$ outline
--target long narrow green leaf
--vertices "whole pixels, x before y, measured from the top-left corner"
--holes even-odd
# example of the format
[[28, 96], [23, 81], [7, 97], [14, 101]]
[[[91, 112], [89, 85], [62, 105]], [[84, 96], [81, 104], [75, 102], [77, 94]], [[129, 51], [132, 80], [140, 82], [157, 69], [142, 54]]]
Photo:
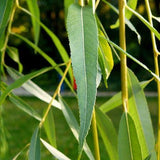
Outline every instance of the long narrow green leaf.
[[[21, 87], [22, 87], [31, 94], [35, 96], [41, 100], [47, 103], [51, 103], [50, 102], [52, 98], [49, 94], [42, 89], [40, 87], [30, 80], [26, 81]], [[8, 74], [15, 80], [16, 80], [24, 76], [24, 75], [18, 72], [12, 68], [8, 67], [7, 68]], [[61, 109], [59, 102], [58, 103], [55, 99], [52, 104], [55, 107], [59, 109]]]
[[12, 160], [17, 160], [17, 159], [24, 151], [29, 145], [28, 143], [26, 146], [21, 149], [21, 151], [20, 151], [14, 156]]
[[22, 72], [23, 68], [23, 66], [21, 62], [20, 62], [18, 49], [14, 47], [7, 47], [7, 52], [10, 58], [18, 64], [19, 72]]
[[138, 80], [134, 74], [131, 70], [128, 70], [128, 81], [129, 99], [129, 112], [132, 117], [135, 124], [140, 145], [142, 152], [142, 158], [145, 159], [150, 153], [154, 153], [152, 155], [152, 160], [156, 159], [155, 154], [156, 156], [154, 149], [155, 145], [155, 141], [152, 124], [150, 114], [148, 108], [147, 102], [143, 91], [140, 85], [139, 84]]
[[[12, 33], [13, 35], [19, 38], [24, 41], [36, 51], [47, 61], [53, 66], [56, 68], [55, 69], [61, 76], [63, 76], [63, 72], [60, 67], [57, 66], [57, 67], [54, 66], [56, 66], [57, 65], [55, 61], [44, 52], [38, 47], [30, 41], [24, 37], [20, 35]], [[72, 91], [73, 92], [74, 92], [73, 88], [67, 78], [65, 78], [65, 81], [66, 83]]]
[[[37, 2], [37, 0], [28, 0], [26, 1], [29, 9], [31, 13], [34, 17], [40, 21], [40, 13], [39, 8]], [[38, 22], [33, 18], [31, 17], [32, 18], [32, 22], [34, 34], [34, 37], [35, 45], [37, 45], [39, 40], [40, 30], [40, 26]]]
[[0, 18], [0, 39], [1, 39], [4, 32], [8, 23], [12, 9], [14, 0], [1, 0], [0, 5], [0, 13], [1, 11]]
[[[29, 12], [27, 10], [23, 9], [23, 11], [31, 16], [32, 16], [32, 17], [35, 21], [41, 25], [41, 26], [46, 32], [50, 37], [55, 45], [60, 54], [60, 55], [62, 58], [64, 62], [68, 62], [69, 61], [69, 57], [64, 47], [56, 35], [47, 27], [42, 23], [34, 16]], [[71, 66], [69, 70], [69, 74], [71, 81], [72, 85], [73, 83], [73, 76]]]
[[142, 17], [139, 13], [135, 11], [131, 8], [128, 6], [125, 7], [131, 12], [138, 18], [140, 19], [142, 23], [143, 23], [147, 26], [149, 30], [153, 32], [158, 39], [160, 40], [160, 34], [149, 22]]
[[[136, 10], [138, 0], [128, 0], [127, 3], [128, 6], [134, 10]], [[125, 16], [128, 20], [132, 17], [133, 13], [127, 10], [125, 10]]]
[[119, 160], [124, 160], [124, 157], [127, 160], [142, 160], [141, 150], [140, 145], [138, 140], [137, 131], [135, 127], [135, 124], [131, 116], [127, 113], [123, 113], [122, 117], [121, 117], [119, 130], [118, 139], [118, 146], [119, 156]]
[[129, 58], [139, 65], [147, 71], [155, 78], [159, 81], [160, 81], [160, 77], [159, 77], [154, 73], [144, 64], [135, 58], [131, 55], [125, 51], [120, 47], [113, 42], [106, 38], [108, 42], [112, 45], [118, 50], [125, 54], [125, 56], [126, 54], [128, 58]]
[[39, 121], [41, 121], [42, 118], [41, 117], [34, 109], [19, 97], [13, 94], [10, 94], [9, 96], [9, 100], [14, 104], [20, 109], [26, 113]]
[[0, 52], [4, 46], [5, 40], [5, 34], [4, 32], [1, 36], [0, 41]]
[[67, 27], [70, 44], [71, 52], [71, 56], [73, 68], [74, 75], [77, 83], [77, 88], [78, 100], [80, 111], [80, 123], [79, 146], [79, 150], [81, 151], [83, 147], [84, 142], [90, 126], [93, 108], [95, 103], [96, 95], [96, 79], [97, 75], [98, 47], [98, 32], [95, 18], [93, 14], [92, 9], [90, 6], [81, 7], [76, 4], [72, 4], [68, 10]]
[[[134, 11], [136, 8], [137, 4], [137, 0], [128, 0], [127, 5], [130, 6]], [[125, 10], [125, 16], [129, 23], [130, 21], [129, 21], [132, 16], [133, 13], [128, 10]], [[112, 27], [113, 29], [119, 27], [119, 18], [114, 25], [111, 25], [111, 29]], [[130, 24], [131, 24], [132, 23], [130, 23]]]
[[105, 146], [107, 153], [108, 151], [109, 158], [114, 160], [118, 160], [118, 152], [117, 148], [118, 144], [118, 139], [115, 128], [114, 127], [111, 121], [107, 115], [106, 115], [101, 111], [97, 108], [96, 109], [96, 117], [97, 125], [99, 130]]
[[[79, 134], [78, 136], [79, 130], [79, 125], [73, 113], [70, 108], [61, 96], [59, 96], [59, 103], [60, 101], [62, 111], [65, 118], [73, 134], [78, 141], [78, 138]], [[83, 148], [86, 154], [90, 160], [94, 160], [94, 158], [91, 151], [86, 142], [84, 142], [84, 144]]]
[[3, 110], [4, 110], [3, 106], [0, 106], [0, 160], [2, 157], [2, 160], [5, 156], [8, 150], [8, 145], [6, 133], [7, 133], [6, 130], [6, 129], [3, 116]]
[[41, 140], [41, 141], [43, 144], [52, 155], [59, 160], [70, 160], [70, 158], [69, 158], [58, 150], [52, 146], [42, 139]]
[[[110, 110], [114, 109], [119, 106], [123, 104], [122, 103], [121, 92], [119, 92], [117, 93], [106, 102], [100, 106], [100, 110], [105, 113], [109, 112]], [[152, 80], [153, 79], [146, 81], [140, 83], [141, 88], [144, 89]]]
[[[43, 101], [47, 103], [51, 103], [50, 102], [52, 98], [50, 95], [43, 90], [30, 80], [26, 82], [21, 86], [30, 93], [38, 98]], [[75, 116], [73, 114], [69, 107], [65, 106], [66, 109], [65, 113], [63, 109], [64, 116], [73, 133], [73, 134], [76, 138], [78, 141], [78, 138], [79, 126], [77, 121], [75, 124], [71, 126], [69, 125], [73, 123], [69, 123], [71, 122], [76, 118], [71, 118]], [[22, 77], [23, 75], [8, 67], [7, 68], [8, 72], [10, 76], [14, 79], [16, 79]], [[94, 160], [93, 156], [86, 142], [85, 142], [84, 146], [84, 150], [89, 158], [89, 159]], [[61, 107], [63, 103], [60, 104], [58, 101], [54, 100], [52, 104], [52, 106], [53, 106], [61, 110]]]
[[14, 89], [21, 87], [21, 85], [22, 85], [27, 81], [46, 72], [51, 70], [52, 69], [54, 68], [52, 67], [47, 67], [49, 68], [44, 68], [42, 69], [29, 74], [25, 75], [14, 82], [9, 86], [8, 86], [4, 92], [2, 94], [0, 98], [0, 105], [3, 103], [7, 95]]
[[[140, 45], [141, 40], [141, 36], [140, 35], [132, 23], [126, 18], [125, 21], [126, 25], [137, 35], [137, 38]], [[115, 13], [119, 15], [119, 10], [110, 3], [105, 0], [102, 1], [107, 4]], [[115, 28], [119, 26], [119, 21], [118, 21], [113, 25], [111, 25], [111, 28]]]
[[51, 108], [47, 116], [43, 125], [47, 136], [49, 141], [52, 146], [56, 148], [56, 134], [55, 125], [54, 118], [52, 110], [52, 108]]
[[39, 132], [39, 128], [37, 127], [34, 132], [32, 136], [30, 145], [29, 150], [29, 158], [28, 156], [29, 160], [40, 160], [40, 141]]
[[104, 36], [103, 32], [101, 31], [99, 31], [100, 37], [99, 35], [99, 51], [98, 58], [99, 64], [101, 68], [101, 71], [102, 73], [105, 86], [108, 87], [107, 82], [107, 80], [109, 76], [111, 71], [112, 71], [114, 64], [113, 60], [112, 53], [111, 49], [108, 43], [105, 39], [100, 36], [103, 36]]

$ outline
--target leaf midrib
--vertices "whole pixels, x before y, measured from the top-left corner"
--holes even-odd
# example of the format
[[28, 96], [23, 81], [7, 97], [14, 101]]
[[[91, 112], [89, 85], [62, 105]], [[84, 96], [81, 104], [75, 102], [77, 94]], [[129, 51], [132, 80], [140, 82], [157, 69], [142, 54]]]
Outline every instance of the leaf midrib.
[[130, 154], [132, 160], [133, 160], [133, 156], [132, 143], [130, 134], [130, 130], [129, 126], [127, 113], [125, 113], [126, 118], [124, 119], [126, 119], [127, 129], [129, 142]]
[[[85, 37], [84, 32], [84, 24], [83, 13], [83, 9], [81, 6], [81, 20], [82, 24], [81, 22], [82, 26], [82, 39], [83, 45], [82, 43], [83, 49], [84, 57], [83, 55], [84, 59], [83, 60], [84, 68], [85, 78], [84, 76], [85, 81], [85, 85], [86, 91], [85, 89], [86, 94], [87, 95], [87, 76], [86, 71], [86, 67], [85, 63], [86, 65], [85, 51], [85, 43], [84, 42], [85, 40], [84, 35]], [[88, 112], [85, 111], [84, 121], [85, 119], [84, 123], [85, 121], [83, 129], [82, 130], [82, 137], [84, 137], [84, 133], [86, 125], [86, 113]], [[87, 103], [86, 105], [87, 101], [87, 97], [86, 95], [85, 97], [86, 98], [85, 102], [85, 106], [84, 104], [85, 110], [86, 110]]]

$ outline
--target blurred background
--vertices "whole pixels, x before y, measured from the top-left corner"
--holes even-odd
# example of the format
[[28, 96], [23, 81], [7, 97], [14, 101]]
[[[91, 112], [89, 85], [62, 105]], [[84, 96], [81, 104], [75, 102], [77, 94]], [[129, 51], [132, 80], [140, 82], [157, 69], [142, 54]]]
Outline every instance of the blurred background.
[[[38, 3], [39, 4], [41, 21], [56, 34], [61, 41], [64, 46], [69, 54], [70, 53], [68, 40], [65, 25], [65, 19], [64, 4], [63, 0], [39, 0]], [[134, 16], [132, 16], [131, 21], [141, 36], [142, 40], [140, 46], [137, 39], [137, 35], [133, 32], [126, 26], [126, 30], [127, 52], [129, 53], [146, 65], [154, 72], [154, 65], [152, 47], [150, 35], [150, 31]], [[23, 73], [25, 74], [49, 65], [40, 55], [35, 53], [33, 49], [29, 47], [26, 43], [16, 38], [11, 36], [10, 38], [9, 45], [17, 47], [19, 50], [20, 60], [24, 66]], [[118, 29], [111, 29], [110, 26], [114, 24], [118, 18], [117, 14], [112, 11], [109, 6], [108, 6], [101, 1], [97, 9], [97, 13], [110, 39], [114, 42], [118, 44], [119, 42], [119, 33]], [[23, 35], [32, 41], [33, 41], [33, 30], [31, 20], [29, 16], [19, 10], [17, 10], [12, 29], [12, 31]], [[41, 29], [40, 38], [38, 46], [44, 51], [58, 63], [63, 62], [56, 48], [50, 38], [43, 29]], [[115, 61], [114, 68], [109, 78], [108, 83], [108, 88], [107, 90], [102, 82], [99, 88], [100, 91], [120, 91], [120, 66], [119, 62], [113, 53]], [[33, 80], [43, 88], [49, 90], [53, 90], [56, 86], [58, 82], [58, 76], [55, 70], [38, 77]], [[139, 80], [142, 81], [151, 78], [151, 76], [149, 73], [129, 59], [128, 60], [128, 67], [132, 69], [136, 74]], [[150, 3], [153, 15], [158, 16], [160, 15], [160, 4], [159, 0], [150, 0]], [[137, 11], [147, 19], [146, 11], [145, 6], [143, 0], [138, 1]], [[6, 57], [6, 63], [11, 66], [17, 69], [17, 64], [12, 61], [9, 57]], [[156, 91], [156, 85], [153, 81], [145, 90]], [[154, 25], [156, 29], [160, 31], [160, 24], [154, 20]], [[118, 8], [118, 1], [110, 0], [108, 1]], [[26, 5], [25, 0], [21, 0], [21, 5], [27, 9], [27, 3]], [[158, 47], [160, 50], [160, 45], [157, 40]]]

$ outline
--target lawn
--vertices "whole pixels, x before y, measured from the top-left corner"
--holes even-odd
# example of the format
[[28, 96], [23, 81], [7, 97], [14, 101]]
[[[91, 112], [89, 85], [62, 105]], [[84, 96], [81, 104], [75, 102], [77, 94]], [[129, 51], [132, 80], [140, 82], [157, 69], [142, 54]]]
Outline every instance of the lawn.
[[[5, 126], [7, 130], [7, 139], [9, 147], [9, 149], [7, 155], [3, 158], [0, 160], [11, 160], [25, 145], [29, 143], [33, 132], [38, 123], [39, 122], [29, 116], [19, 109], [9, 101], [6, 101], [4, 107], [3, 117]], [[71, 132], [64, 118], [62, 112], [57, 109], [53, 108], [53, 112], [55, 120], [56, 128], [57, 145], [59, 150], [61, 151], [69, 157], [71, 157], [75, 159], [77, 158], [77, 154], [78, 144]], [[156, 106], [157, 106], [156, 98], [151, 97], [153, 98], [147, 98], [148, 103], [152, 118], [152, 120], [154, 127], [155, 134], [156, 136], [157, 124], [157, 110]], [[39, 112], [42, 115], [43, 111], [47, 106], [47, 104], [35, 98], [31, 97], [23, 97], [23, 99]], [[113, 110], [108, 113], [108, 114], [113, 121], [116, 129], [118, 130], [118, 127], [121, 114], [122, 110], [119, 106], [119, 108]], [[68, 97], [64, 99], [66, 100], [76, 116], [78, 118], [78, 114], [77, 103], [75, 99], [76, 98]], [[44, 160], [42, 159], [52, 160], [53, 158], [47, 150], [41, 145], [42, 146], [42, 150], [41, 159]], [[106, 159], [106, 152], [104, 148], [103, 143], [100, 137], [99, 136], [100, 141], [101, 159]], [[90, 130], [88, 137], [87, 135], [87, 141], [93, 151], [92, 140], [92, 134]], [[97, 106], [99, 106], [109, 98], [102, 97], [98, 97], [100, 98], [97, 98]], [[25, 149], [22, 155], [18, 158], [19, 160], [23, 159], [24, 160], [26, 156], [28, 148], [26, 149]], [[47, 142], [47, 138], [43, 129], [42, 127], [41, 133], [41, 137], [45, 139]], [[87, 158], [84, 153], [82, 159], [87, 159]]]

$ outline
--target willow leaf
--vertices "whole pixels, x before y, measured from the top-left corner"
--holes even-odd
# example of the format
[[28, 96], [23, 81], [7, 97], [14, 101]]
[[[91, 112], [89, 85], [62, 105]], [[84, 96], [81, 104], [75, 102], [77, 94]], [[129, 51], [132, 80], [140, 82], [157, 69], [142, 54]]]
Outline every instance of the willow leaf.
[[[59, 96], [59, 101], [61, 105], [61, 109], [66, 120], [71, 130], [77, 141], [78, 141], [79, 125], [71, 109], [70, 108], [61, 96]], [[83, 147], [84, 151], [90, 160], [94, 160], [94, 158], [90, 149], [86, 142], [84, 142], [84, 146]]]
[[[34, 49], [36, 50], [34, 51], [36, 51], [49, 63], [53, 66], [54, 66], [56, 71], [62, 76], [63, 76], [63, 72], [59, 66], [57, 66], [56, 62], [44, 52], [37, 46], [26, 38], [18, 34], [11, 33], [13, 34], [13, 35], [19, 38], [25, 42]], [[65, 81], [66, 83], [72, 91], [73, 92], [74, 92], [73, 88], [67, 78], [65, 78]]]
[[[136, 10], [138, 0], [128, 0], [127, 3], [128, 6], [134, 10]], [[125, 16], [128, 20], [132, 17], [133, 13], [127, 10], [125, 10]]]
[[9, 100], [14, 104], [20, 109], [32, 117], [38, 120], [39, 121], [41, 121], [42, 118], [41, 117], [34, 109], [19, 97], [13, 94], [10, 94], [9, 96]]
[[124, 54], [129, 58], [132, 60], [144, 69], [150, 73], [153, 77], [159, 81], [160, 81], [160, 77], [159, 77], [153, 72], [144, 64], [137, 59], [135, 58], [130, 54], [125, 51], [120, 47], [113, 42], [106, 38], [108, 42], [112, 45], [118, 50], [122, 52]]
[[18, 64], [19, 72], [22, 72], [23, 68], [23, 66], [21, 62], [20, 62], [18, 49], [14, 47], [7, 47], [7, 52], [10, 58]]
[[29, 158], [28, 156], [29, 160], [40, 160], [40, 141], [39, 132], [39, 128], [37, 127], [34, 132], [32, 136], [30, 145], [29, 150]]
[[52, 146], [42, 139], [41, 140], [41, 141], [43, 144], [52, 155], [59, 160], [70, 160], [70, 158], [69, 158], [58, 150]]
[[[100, 110], [105, 113], [109, 112], [110, 110], [114, 109], [119, 106], [123, 104], [122, 103], [121, 92], [119, 92], [117, 93], [106, 102], [100, 106]], [[140, 85], [143, 90], [153, 79], [150, 80], [141, 82], [140, 81]]]
[[130, 107], [129, 112], [130, 114], [133, 118], [137, 132], [138, 137], [140, 145], [142, 152], [142, 156], [144, 160], [151, 152], [153, 153], [152, 158], [152, 159], [156, 159], [155, 156], [154, 148], [155, 146], [155, 141], [152, 124], [150, 114], [148, 108], [147, 102], [143, 91], [140, 85], [138, 80], [134, 74], [131, 70], [128, 70], [128, 81], [129, 99], [129, 105]]
[[[31, 94], [43, 101], [47, 103], [51, 103], [50, 102], [52, 98], [50, 95], [37, 85], [33, 82], [30, 80], [26, 81], [21, 87], [22, 87]], [[16, 80], [24, 76], [24, 75], [18, 72], [14, 69], [9, 67], [7, 67], [7, 71], [10, 76], [15, 80]], [[55, 99], [52, 104], [52, 106], [57, 107], [55, 108], [61, 109], [60, 105]]]
[[126, 6], [127, 10], [128, 10], [133, 13], [136, 17], [140, 19], [142, 23], [144, 23], [147, 28], [148, 26], [148, 29], [154, 33], [158, 40], [160, 40], [160, 34], [150, 23], [137, 12], [133, 10], [133, 9], [128, 6]]
[[[136, 9], [137, 3], [138, 0], [128, 0], [127, 5], [134, 10]], [[129, 21], [133, 14], [133, 13], [126, 9], [125, 12], [125, 16], [128, 21]], [[118, 19], [115, 24], [110, 27], [113, 28], [113, 29], [119, 27], [119, 19]], [[109, 4], [108, 1], [107, 4]], [[116, 10], [116, 9], [117, 8], [113, 9]], [[113, 6], [112, 9], [114, 8]], [[116, 13], [118, 13], [117, 11]]]
[[99, 130], [104, 143], [105, 147], [110, 159], [118, 160], [118, 152], [117, 148], [118, 144], [118, 139], [115, 128], [114, 127], [111, 121], [107, 115], [106, 115], [101, 111], [97, 108], [96, 109], [96, 118], [98, 129]]
[[84, 142], [90, 126], [93, 108], [95, 103], [96, 95], [96, 78], [97, 74], [98, 48], [98, 32], [95, 18], [93, 14], [92, 9], [90, 6], [81, 7], [76, 4], [72, 4], [74, 5], [71, 5], [68, 11], [67, 23], [67, 27], [70, 45], [71, 51], [71, 56], [73, 68], [73, 72], [77, 83], [78, 102], [80, 110], [80, 123], [79, 146], [79, 150], [81, 151], [83, 147]]
[[[40, 25], [44, 30], [50, 37], [55, 45], [60, 54], [60, 55], [62, 58], [64, 62], [68, 62], [69, 61], [69, 57], [68, 54], [65, 49], [58, 37], [46, 26], [42, 23], [41, 23], [39, 19], [38, 19], [28, 11], [24, 9], [23, 10], [23, 11], [31, 16], [36, 22], [40, 24]], [[69, 74], [71, 81], [72, 85], [73, 83], [73, 76], [71, 66], [69, 70]]]
[[1, 39], [4, 32], [8, 23], [12, 9], [14, 0], [1, 0], [0, 9], [1, 14], [0, 15], [0, 39]]
[[[34, 17], [40, 21], [40, 13], [39, 8], [37, 2], [37, 0], [28, 0], [26, 1], [29, 9], [31, 13]], [[34, 34], [34, 37], [35, 45], [37, 45], [39, 40], [40, 30], [40, 26], [38, 22], [33, 18], [32, 17], [32, 22]]]
[[119, 130], [118, 141], [118, 142], [119, 160], [124, 160], [124, 156], [126, 160], [142, 160], [141, 150], [140, 145], [138, 140], [137, 131], [135, 127], [135, 124], [131, 116], [127, 113], [123, 113], [122, 117], [121, 117]]
[[111, 49], [107, 41], [108, 40], [106, 40], [103, 38], [101, 37], [105, 37], [102, 31], [100, 29], [99, 34], [100, 35], [102, 36], [99, 36], [99, 50], [98, 59], [101, 70], [103, 76], [104, 82], [106, 86], [107, 87], [108, 87], [107, 84], [107, 80], [109, 76], [111, 71], [112, 71], [114, 64], [113, 60], [112, 53]]
[[54, 68], [52, 67], [47, 67], [49, 68], [44, 68], [40, 70], [34, 72], [23, 76], [14, 82], [6, 88], [6, 89], [2, 94], [0, 98], [0, 105], [3, 103], [7, 95], [14, 89], [21, 87], [21, 85], [22, 85], [27, 81], [33, 78], [46, 72], [51, 70], [52, 69]]
[[56, 148], [56, 134], [55, 125], [54, 118], [52, 110], [52, 108], [51, 108], [47, 116], [43, 125], [47, 136], [50, 143], [50, 144]]

